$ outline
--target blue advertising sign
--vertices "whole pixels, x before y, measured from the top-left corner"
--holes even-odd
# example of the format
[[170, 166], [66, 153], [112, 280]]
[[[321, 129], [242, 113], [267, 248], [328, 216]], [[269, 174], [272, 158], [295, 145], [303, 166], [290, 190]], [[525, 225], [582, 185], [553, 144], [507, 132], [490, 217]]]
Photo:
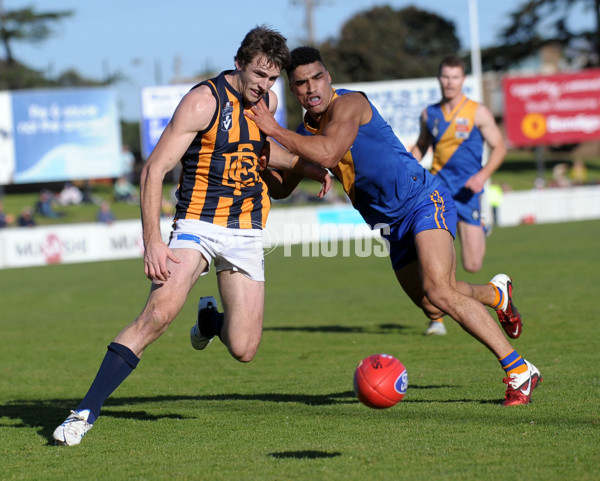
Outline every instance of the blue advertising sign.
[[156, 145], [164, 129], [170, 120], [173, 114], [175, 109], [183, 96], [193, 87], [193, 84], [182, 84], [180, 85], [156, 86], [143, 88], [141, 92], [141, 122], [140, 126], [141, 134], [141, 150], [143, 158], [146, 160]]
[[104, 88], [19, 91], [11, 92], [15, 163], [11, 181], [18, 184], [56, 181], [77, 180], [118, 177], [123, 173], [120, 161], [121, 143], [121, 134], [115, 92]]
[[[333, 85], [337, 88], [342, 88], [364, 92], [380, 113], [391, 126], [396, 135], [409, 150], [417, 140], [420, 129], [420, 115], [429, 104], [438, 103], [441, 99], [441, 93], [438, 79], [434, 77], [427, 78], [394, 80]], [[476, 101], [481, 101], [481, 94], [480, 89], [472, 76], [467, 76], [463, 88], [464, 94]]]
[[[183, 96], [195, 85], [193, 84], [181, 84], [179, 85], [153, 86], [143, 88], [141, 92], [141, 149], [143, 158], [147, 159], [157, 143], [164, 129], [170, 120], [173, 114], [175, 109]], [[275, 83], [272, 88], [278, 98], [278, 106], [275, 114], [275, 118], [279, 124], [285, 127], [287, 125], [285, 109], [285, 94], [283, 81], [280, 77]]]

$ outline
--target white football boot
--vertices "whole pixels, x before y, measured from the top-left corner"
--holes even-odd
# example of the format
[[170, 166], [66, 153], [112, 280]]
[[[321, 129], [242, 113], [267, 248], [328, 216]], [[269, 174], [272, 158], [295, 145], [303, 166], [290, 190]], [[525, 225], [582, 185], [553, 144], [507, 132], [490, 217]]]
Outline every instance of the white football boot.
[[89, 416], [89, 410], [84, 410], [80, 412], [74, 411], [72, 409], [71, 413], [62, 424], [55, 429], [53, 436], [56, 444], [70, 446], [76, 445], [80, 443], [83, 437], [93, 426], [93, 424], [88, 423], [87, 420]]
[[434, 321], [433, 319], [430, 323], [428, 328], [424, 334], [428, 336], [437, 335], [437, 336], [441, 336], [446, 335], [447, 331], [443, 321]]

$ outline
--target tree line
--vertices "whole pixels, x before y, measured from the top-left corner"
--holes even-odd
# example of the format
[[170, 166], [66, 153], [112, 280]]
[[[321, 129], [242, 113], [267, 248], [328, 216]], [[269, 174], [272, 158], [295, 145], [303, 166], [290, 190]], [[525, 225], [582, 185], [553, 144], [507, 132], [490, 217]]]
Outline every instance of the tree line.
[[[358, 13], [344, 23], [338, 35], [318, 45], [336, 82], [340, 83], [427, 77], [436, 75], [438, 62], [448, 54], [462, 54], [468, 66], [471, 57], [463, 49], [452, 22], [435, 13], [412, 6], [396, 10], [389, 6], [378, 6]], [[565, 61], [570, 64], [577, 62], [581, 68], [600, 66], [600, 0], [528, 0], [520, 4], [507, 18], [506, 25], [497, 35], [497, 44], [482, 49], [482, 63], [484, 70], [504, 71], [539, 51], [545, 45], [552, 43], [561, 46]], [[13, 45], [19, 42], [35, 44], [40, 43], [54, 35], [59, 24], [67, 21], [75, 15], [74, 11], [39, 12], [35, 7], [9, 10], [2, 10], [0, 2], [0, 43], [5, 55], [0, 60], [0, 90], [12, 90], [47, 87], [100, 86], [112, 85], [126, 78], [119, 71], [104, 79], [90, 79], [75, 70], [68, 70], [54, 75], [33, 69], [18, 60], [13, 53]], [[586, 30], [570, 24], [570, 20], [576, 8], [594, 18], [594, 27]], [[125, 139], [125, 135], [138, 135], [137, 127], [125, 126], [124, 141], [131, 145], [139, 145], [139, 139]], [[299, 113], [292, 110], [287, 113], [296, 121], [299, 117]]]

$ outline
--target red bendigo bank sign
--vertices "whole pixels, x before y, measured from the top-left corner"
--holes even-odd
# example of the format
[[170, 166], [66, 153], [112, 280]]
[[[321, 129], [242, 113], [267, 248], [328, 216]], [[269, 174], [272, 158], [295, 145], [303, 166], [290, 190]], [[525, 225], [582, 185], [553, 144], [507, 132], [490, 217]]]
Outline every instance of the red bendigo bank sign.
[[600, 139], [600, 69], [592, 69], [573, 73], [566, 73], [548, 76], [504, 78], [503, 87], [505, 103], [505, 116], [504, 120], [509, 141], [516, 146], [556, 145], [577, 143], [590, 140]]

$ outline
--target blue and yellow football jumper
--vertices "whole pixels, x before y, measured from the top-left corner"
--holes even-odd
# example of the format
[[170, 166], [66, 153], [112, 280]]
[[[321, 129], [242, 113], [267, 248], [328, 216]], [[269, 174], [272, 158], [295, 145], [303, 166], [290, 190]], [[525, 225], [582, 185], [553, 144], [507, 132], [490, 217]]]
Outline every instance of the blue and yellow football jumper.
[[[264, 228], [270, 207], [270, 201], [266, 185], [262, 182], [258, 170], [258, 155], [266, 138], [254, 123], [243, 115], [244, 107], [242, 96], [225, 80], [226, 71], [213, 78], [197, 84], [194, 88], [204, 85], [208, 86], [217, 102], [217, 109], [209, 126], [198, 133], [181, 159], [182, 167], [177, 194], [176, 219], [195, 219], [230, 228], [246, 228], [259, 229]], [[268, 95], [264, 98], [268, 106]]]
[[[366, 124], [360, 126], [355, 140], [350, 149], [332, 171], [341, 182], [353, 205], [372, 228], [379, 224], [391, 225], [399, 222], [417, 206], [431, 197], [439, 186], [438, 181], [417, 162], [398, 139], [389, 125], [369, 100], [372, 112], [372, 119]], [[321, 134], [329, 122], [329, 117], [327, 112], [321, 119], [319, 127], [315, 128], [305, 121], [303, 133], [314, 134]], [[336, 89], [332, 102], [342, 95], [353, 92], [345, 89]]]
[[478, 225], [479, 219], [479, 200], [481, 193], [475, 193], [463, 187], [468, 179], [479, 171], [482, 166], [483, 144], [484, 140], [479, 129], [475, 124], [475, 112], [480, 104], [463, 96], [461, 102], [450, 112], [446, 112], [439, 103], [428, 106], [426, 110], [428, 130], [433, 139], [432, 143], [434, 155], [430, 172], [440, 179], [452, 196], [459, 204], [459, 212], [461, 211], [460, 204], [465, 204], [469, 206], [468, 216], [472, 219], [462, 219]]

